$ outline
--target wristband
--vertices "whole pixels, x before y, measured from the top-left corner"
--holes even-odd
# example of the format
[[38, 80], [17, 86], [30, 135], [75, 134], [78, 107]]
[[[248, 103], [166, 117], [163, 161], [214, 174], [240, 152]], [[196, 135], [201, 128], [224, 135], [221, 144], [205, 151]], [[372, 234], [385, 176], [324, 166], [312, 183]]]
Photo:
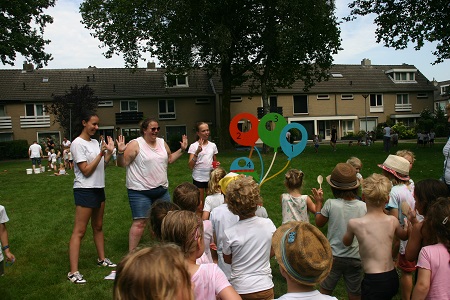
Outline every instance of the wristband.
[[5, 250], [10, 248], [9, 245], [7, 245], [1, 248], [3, 249], [1, 250], [5, 251]]
[[102, 157], [105, 155], [104, 151], [102, 151], [100, 152]]
[[125, 153], [123, 152], [118, 151], [117, 154], [118, 155], [123, 155]]
[[197, 159], [193, 157], [192, 160], [192, 161], [196, 162], [197, 160]]
[[320, 212], [316, 212], [315, 214], [316, 216], [322, 213]]

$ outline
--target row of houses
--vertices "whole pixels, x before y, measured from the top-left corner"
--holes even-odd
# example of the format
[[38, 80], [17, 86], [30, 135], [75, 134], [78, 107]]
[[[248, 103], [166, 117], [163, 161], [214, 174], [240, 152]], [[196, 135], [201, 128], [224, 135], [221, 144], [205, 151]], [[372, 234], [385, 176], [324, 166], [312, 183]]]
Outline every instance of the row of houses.
[[[34, 140], [41, 140], [50, 135], [57, 141], [62, 140], [64, 132], [52, 115], [46, 114], [45, 105], [50, 103], [55, 95], [64, 95], [74, 86], [90, 85], [99, 100], [98, 114], [101, 122], [99, 134], [114, 136], [121, 134], [134, 137], [139, 131], [139, 120], [145, 117], [153, 117], [159, 120], [162, 135], [167, 141], [186, 133], [191, 141], [195, 138], [195, 124], [199, 121], [208, 122], [213, 129], [220, 125], [222, 92], [222, 86], [219, 76], [210, 76], [202, 70], [195, 70], [183, 75], [169, 75], [164, 68], [156, 68], [154, 63], [148, 63], [147, 68], [130, 69], [122, 68], [103, 68], [89, 67], [85, 69], [34, 69], [31, 64], [25, 63], [22, 70], [0, 70], [0, 141], [24, 139], [30, 143]], [[372, 65], [370, 59], [363, 59], [359, 65], [334, 65], [330, 71], [329, 80], [318, 83], [306, 93], [300, 80], [290, 88], [280, 89], [269, 98], [271, 110], [282, 113], [288, 123], [295, 122], [301, 123], [306, 129], [310, 140], [316, 133], [326, 140], [330, 138], [332, 125], [336, 125], [340, 137], [363, 130], [371, 131], [380, 123], [390, 120], [411, 125], [417, 120], [424, 109], [433, 109], [448, 103], [448, 91], [450, 82], [439, 83], [429, 80], [413, 65]], [[231, 117], [243, 112], [257, 115], [258, 108], [262, 107], [261, 95], [251, 95], [248, 86], [244, 85], [232, 90]], [[250, 126], [245, 119], [239, 123], [243, 131]]]

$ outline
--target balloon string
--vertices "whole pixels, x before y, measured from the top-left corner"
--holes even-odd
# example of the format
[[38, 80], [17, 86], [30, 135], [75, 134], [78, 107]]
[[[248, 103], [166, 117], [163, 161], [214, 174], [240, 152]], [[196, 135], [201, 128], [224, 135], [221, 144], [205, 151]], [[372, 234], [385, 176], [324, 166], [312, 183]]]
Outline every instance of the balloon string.
[[[264, 174], [264, 166], [263, 162], [262, 157], [257, 147], [254, 147], [254, 148], [256, 151], [260, 159], [261, 171], [261, 175]], [[262, 179], [261, 179], [259, 183], [261, 183]]]
[[251, 159], [253, 152], [254, 148], [256, 147], [252, 146], [249, 154], [249, 158]]
[[267, 172], [264, 176], [262, 180], [260, 181], [263, 182], [264, 182], [265, 179], [269, 173], [274, 163], [275, 159], [277, 155], [277, 152], [275, 152], [271, 163], [269, 168]]
[[260, 185], [260, 187], [266, 182], [275, 177], [285, 170], [290, 163], [290, 160], [288, 160], [288, 161], [284, 168], [272, 176], [263, 181]]

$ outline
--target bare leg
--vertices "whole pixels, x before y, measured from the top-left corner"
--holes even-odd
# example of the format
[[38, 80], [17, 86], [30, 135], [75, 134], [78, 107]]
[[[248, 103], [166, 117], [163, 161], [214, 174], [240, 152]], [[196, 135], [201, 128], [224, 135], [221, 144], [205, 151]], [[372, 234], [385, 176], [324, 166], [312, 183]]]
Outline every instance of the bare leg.
[[102, 228], [103, 222], [103, 218], [104, 212], [105, 202], [102, 202], [100, 208], [97, 208], [93, 209], [92, 215], [91, 224], [93, 230], [93, 234], [94, 242], [96, 246], [98, 257], [100, 260], [104, 260], [105, 256], [104, 245], [104, 236]]
[[134, 250], [138, 245], [143, 234], [145, 227], [146, 223], [146, 219], [134, 219], [129, 232], [129, 250], [130, 252]]
[[409, 273], [402, 271], [400, 279], [400, 283], [401, 295], [402, 300], [410, 300], [413, 287], [412, 273]]
[[72, 273], [78, 271], [78, 264], [80, 248], [81, 241], [86, 231], [86, 228], [92, 213], [92, 210], [93, 209], [79, 206], [76, 206], [75, 218], [75, 222], [73, 232], [70, 240], [69, 247], [70, 271]]

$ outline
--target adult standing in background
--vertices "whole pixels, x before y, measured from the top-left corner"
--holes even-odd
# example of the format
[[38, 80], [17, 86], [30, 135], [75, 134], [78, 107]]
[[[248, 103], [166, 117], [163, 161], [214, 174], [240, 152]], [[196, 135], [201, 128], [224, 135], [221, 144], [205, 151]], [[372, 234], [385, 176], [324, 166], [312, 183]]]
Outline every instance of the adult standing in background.
[[[450, 137], [449, 137], [443, 149], [443, 153], [445, 158], [444, 162], [443, 175], [441, 179], [445, 182], [450, 192]], [[448, 122], [450, 123], [450, 103], [446, 105], [446, 109], [448, 118]]]
[[173, 153], [171, 151], [164, 139], [158, 137], [160, 129], [157, 120], [150, 118], [146, 118], [140, 125], [140, 131], [141, 137], [132, 140], [126, 145], [124, 136], [120, 135], [117, 141], [117, 160], [118, 166], [126, 167], [126, 184], [133, 221], [129, 233], [129, 251], [133, 250], [138, 246], [146, 225], [148, 211], [153, 203], [158, 200], [165, 201], [170, 201], [170, 195], [168, 191], [168, 179], [167, 172], [168, 164], [175, 162], [186, 150], [188, 143], [186, 135], [183, 135], [180, 144], [180, 149]]
[[104, 249], [103, 218], [105, 206], [105, 168], [111, 157], [114, 146], [114, 141], [108, 136], [107, 143], [103, 142], [100, 150], [98, 141], [92, 138], [98, 129], [99, 123], [99, 117], [93, 112], [86, 112], [82, 117], [80, 134], [73, 142], [70, 149], [75, 163], [74, 171], [75, 175], [73, 190], [76, 208], [74, 229], [69, 244], [70, 270], [67, 276], [68, 280], [76, 284], [83, 284], [87, 282], [78, 271], [78, 264], [81, 241], [85, 233], [90, 219], [93, 231], [93, 235], [98, 257], [97, 262], [97, 266], [112, 267], [117, 266], [105, 257]]
[[55, 144], [53, 140], [49, 135], [47, 138], [47, 147], [50, 151], [55, 148]]
[[62, 142], [62, 146], [63, 154], [70, 150], [71, 143], [72, 142], [68, 140], [67, 137], [64, 137]]
[[335, 151], [336, 151], [337, 136], [337, 132], [336, 125], [333, 125], [332, 128], [331, 133], [331, 137], [330, 144], [332, 147], [334, 152]]
[[384, 151], [388, 153], [389, 153], [390, 149], [391, 135], [391, 129], [387, 123], [384, 123], [385, 127], [383, 129], [383, 139]]
[[[190, 145], [188, 152], [190, 154], [188, 164], [189, 168], [192, 170], [193, 184], [199, 188], [200, 192], [200, 200], [203, 202], [205, 198], [205, 192], [208, 187], [208, 183], [210, 178], [210, 172], [213, 168], [213, 162], [216, 162], [216, 155], [218, 151], [216, 144], [208, 140], [210, 135], [209, 125], [204, 122], [198, 122], [196, 126], [196, 133], [198, 137], [197, 141]], [[215, 163], [214, 167], [218, 167], [219, 163]]]
[[41, 162], [41, 158], [43, 157], [43, 153], [42, 148], [37, 142], [38, 141], [33, 141], [33, 144], [29, 147], [28, 154], [32, 162], [32, 166], [33, 172], [34, 174], [36, 165], [38, 165], [40, 169], [42, 167]]

